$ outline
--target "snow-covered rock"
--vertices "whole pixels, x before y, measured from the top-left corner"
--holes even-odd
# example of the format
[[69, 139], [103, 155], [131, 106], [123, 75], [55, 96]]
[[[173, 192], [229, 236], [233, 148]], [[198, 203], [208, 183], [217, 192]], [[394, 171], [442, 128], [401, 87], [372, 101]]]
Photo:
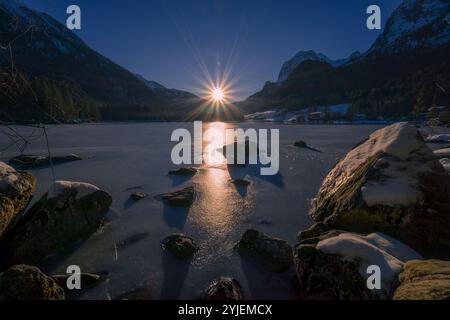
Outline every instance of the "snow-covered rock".
[[430, 135], [426, 138], [426, 142], [429, 143], [450, 143], [450, 134], [433, 134], [435, 135]]
[[[301, 242], [295, 249], [295, 259], [300, 287], [307, 298], [336, 299], [358, 299], [381, 298], [385, 299], [391, 297], [396, 286], [398, 274], [403, 270], [404, 262], [413, 259], [423, 259], [420, 255], [408, 246], [397, 240], [381, 233], [374, 233], [366, 236], [354, 233], [332, 232], [324, 235], [310, 243]], [[369, 266], [378, 266], [381, 273], [381, 288], [370, 292], [367, 287], [368, 270]]]
[[330, 226], [361, 232], [370, 232], [377, 231], [384, 232], [405, 242], [425, 256], [437, 257], [450, 256], [450, 178], [415, 128], [406, 123], [398, 123], [375, 131], [372, 135], [349, 152], [330, 172], [324, 180], [317, 196], [313, 201], [310, 214], [315, 221], [324, 222]]
[[48, 256], [59, 252], [74, 242], [91, 234], [98, 229], [107, 213], [112, 202], [112, 198], [109, 194], [90, 184], [77, 182], [58, 181], [55, 186], [28, 210], [25, 214], [6, 235], [4, 241], [3, 259], [11, 265], [20, 263], [33, 264], [39, 264]]
[[333, 60], [329, 58], [325, 55], [321, 53], [317, 53], [312, 50], [307, 51], [300, 51], [292, 58], [284, 63], [280, 71], [277, 82], [282, 82], [286, 80], [289, 76], [302, 62], [307, 61], [318, 61], [327, 63], [335, 67], [341, 66], [353, 61], [360, 57], [360, 53], [356, 52], [352, 53], [348, 58]]
[[392, 290], [392, 285], [395, 281], [397, 276], [401, 271], [403, 267], [403, 262], [414, 259], [421, 259], [421, 256], [411, 248], [397, 240], [385, 235], [378, 233], [370, 234], [366, 236], [350, 233], [343, 233], [335, 237], [326, 239], [319, 242], [316, 247], [320, 251], [330, 254], [337, 254], [348, 260], [359, 260], [359, 274], [363, 277], [367, 277], [367, 268], [372, 265], [379, 266], [381, 271], [382, 289], [388, 292]]
[[35, 186], [35, 179], [32, 175], [25, 172], [19, 172], [10, 166], [0, 161], [0, 237], [14, 218], [18, 216], [27, 206], [33, 194]]
[[79, 199], [83, 197], [99, 191], [100, 189], [92, 184], [80, 182], [65, 181], [59, 180], [61, 181], [56, 181], [52, 188], [51, 187], [47, 195], [47, 199], [52, 199], [57, 197], [63, 195], [63, 193], [75, 193], [75, 199]]
[[440, 159], [445, 158], [450, 158], [450, 148], [444, 148], [442, 149], [438, 149], [433, 151], [436, 156]]
[[440, 162], [444, 169], [450, 174], [450, 158], [444, 158], [440, 159]]

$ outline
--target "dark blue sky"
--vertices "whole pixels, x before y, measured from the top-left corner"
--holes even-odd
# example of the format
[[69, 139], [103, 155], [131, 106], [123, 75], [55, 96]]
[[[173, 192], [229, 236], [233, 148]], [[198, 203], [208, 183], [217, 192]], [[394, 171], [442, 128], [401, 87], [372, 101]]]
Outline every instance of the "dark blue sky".
[[78, 4], [82, 11], [82, 30], [76, 33], [92, 48], [135, 73], [139, 73], [166, 86], [194, 91], [205, 81], [206, 73], [213, 75], [228, 69], [238, 98], [244, 98], [260, 89], [267, 80], [275, 80], [283, 63], [300, 50], [314, 50], [325, 54], [332, 58], [342, 58], [357, 50], [363, 51], [369, 48], [381, 31], [369, 31], [366, 27], [366, 8], [373, 3], [381, 6], [383, 24], [394, 9], [400, 4], [400, 0], [224, 0], [46, 0], [23, 0], [29, 7], [48, 13], [65, 24], [67, 5]]

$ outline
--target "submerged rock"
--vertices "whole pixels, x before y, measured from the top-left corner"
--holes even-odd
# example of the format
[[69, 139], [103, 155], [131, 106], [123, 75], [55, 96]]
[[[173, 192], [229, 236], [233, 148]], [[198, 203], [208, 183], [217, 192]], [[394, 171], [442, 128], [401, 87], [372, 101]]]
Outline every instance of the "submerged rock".
[[406, 262], [403, 273], [402, 271], [399, 277], [401, 285], [396, 289], [394, 296], [394, 300], [450, 300], [450, 261], [430, 260], [421, 261], [416, 260]]
[[293, 251], [291, 246], [284, 240], [270, 237], [256, 230], [248, 229], [243, 235], [238, 244], [238, 249], [240, 254], [254, 261], [262, 266], [268, 271], [273, 272], [282, 272], [287, 270], [292, 265], [293, 259]]
[[181, 190], [169, 193], [162, 194], [161, 196], [161, 200], [165, 203], [172, 206], [181, 207], [187, 207], [191, 206], [195, 198], [195, 191], [194, 187], [190, 186]]
[[55, 164], [59, 164], [69, 162], [82, 160], [82, 158], [75, 154], [70, 154], [66, 156], [60, 156], [52, 157], [36, 155], [20, 155], [13, 158], [9, 160], [10, 164], [21, 169], [31, 169], [50, 165], [51, 163], [55, 165]]
[[[411, 259], [421, 259], [420, 255], [403, 243], [380, 233], [376, 233], [365, 236], [353, 233], [346, 233], [334, 234], [328, 233], [328, 236], [320, 237], [316, 243], [301, 243], [295, 249], [295, 259], [300, 290], [305, 299], [337, 299], [341, 300], [378, 299], [386, 299], [390, 298], [397, 284], [397, 276], [403, 269], [404, 262]], [[373, 265], [379, 266], [381, 273], [381, 290], [369, 290], [367, 286], [367, 268]]]
[[147, 194], [143, 192], [136, 192], [132, 194], [131, 193], [130, 197], [132, 200], [137, 201], [143, 200], [144, 198], [148, 197], [148, 194]]
[[299, 140], [301, 141], [296, 141], [294, 144], [295, 147], [304, 148], [309, 148], [307, 144], [306, 143], [306, 142]]
[[64, 300], [65, 298], [64, 291], [52, 278], [45, 275], [36, 267], [25, 265], [15, 265], [0, 274], [0, 300]]
[[[80, 275], [81, 283], [81, 290], [88, 289], [98, 285], [102, 282], [106, 280], [108, 276], [108, 274], [85, 273], [81, 273]], [[56, 284], [65, 290], [67, 289], [67, 280], [73, 275], [69, 274], [63, 274], [61, 275], [54, 275], [50, 276], [55, 280]]]
[[235, 179], [231, 180], [231, 181], [234, 185], [239, 186], [246, 187], [250, 185], [251, 183], [250, 181], [242, 178], [239, 178]]
[[69, 245], [82, 238], [90, 235], [98, 229], [107, 213], [112, 202], [111, 196], [107, 193], [90, 184], [77, 182], [57, 181], [54, 187], [41, 198], [7, 234], [5, 239], [6, 255], [10, 264], [21, 263], [39, 264], [47, 256], [60, 252]]
[[324, 180], [316, 197], [313, 202], [310, 214], [315, 221], [325, 223], [331, 227], [364, 233], [381, 231], [403, 241], [427, 257], [435, 257], [450, 256], [450, 178], [415, 128], [406, 123], [398, 123], [375, 131], [372, 135], [349, 152], [331, 171]]
[[[223, 146], [221, 151], [225, 158], [227, 158], [228, 164], [238, 165], [255, 164], [257, 163], [258, 159], [259, 148], [258, 143], [253, 141], [247, 140], [244, 142], [239, 142], [235, 141], [233, 144], [225, 145]], [[244, 158], [239, 163], [238, 154], [238, 150], [244, 150]], [[227, 150], [234, 150], [228, 162]], [[232, 161], [232, 163], [229, 162]]]
[[162, 242], [162, 248], [172, 253], [176, 258], [181, 259], [188, 259], [192, 257], [198, 250], [198, 246], [196, 244], [193, 239], [183, 234], [172, 234], [164, 239]]
[[228, 300], [240, 300], [243, 298], [242, 291], [241, 287], [237, 280], [229, 277], [220, 277], [220, 278], [212, 282], [208, 287], [205, 292], [204, 300], [221, 300], [223, 301]]
[[198, 171], [196, 168], [192, 167], [183, 167], [176, 170], [169, 171], [169, 174], [174, 175], [182, 176], [191, 175], [195, 175]]
[[130, 236], [121, 241], [116, 244], [116, 248], [119, 250], [121, 250], [127, 247], [144, 239], [148, 237], [148, 233], [139, 233]]
[[35, 179], [32, 175], [25, 172], [19, 172], [5, 163], [0, 162], [0, 238], [6, 229], [13, 220], [15, 218], [28, 206], [33, 194], [35, 186]]

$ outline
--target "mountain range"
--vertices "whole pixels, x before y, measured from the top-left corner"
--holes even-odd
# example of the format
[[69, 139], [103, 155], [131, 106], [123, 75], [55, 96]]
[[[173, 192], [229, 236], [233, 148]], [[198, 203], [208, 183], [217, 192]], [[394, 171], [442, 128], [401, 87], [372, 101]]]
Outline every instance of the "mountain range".
[[180, 119], [194, 112], [204, 100], [190, 93], [173, 89], [167, 89], [160, 85], [137, 76], [93, 50], [76, 35], [50, 16], [30, 9], [17, 0], [0, 0], [0, 120], [9, 122], [18, 121], [28, 121], [65, 122], [77, 119], [108, 120], [165, 120]]
[[49, 15], [31, 10], [16, 0], [0, 0], [0, 121], [13, 122], [23, 121], [66, 122], [78, 119], [105, 120], [190, 120], [194, 119], [235, 120], [242, 119], [243, 114], [275, 108], [294, 109], [324, 105], [351, 104], [350, 113], [364, 113], [370, 116], [396, 116], [423, 112], [433, 105], [449, 103], [450, 75], [450, 35], [450, 0], [404, 0], [389, 18], [383, 32], [366, 52], [355, 52], [343, 59], [333, 60], [323, 54], [312, 51], [301, 51], [282, 65], [277, 82], [267, 82], [261, 90], [243, 101], [236, 103], [237, 109], [231, 109], [227, 112], [208, 114], [204, 107], [205, 100], [185, 91], [167, 88], [158, 83], [132, 73], [92, 49], [77, 36]]
[[262, 90], [237, 104], [245, 113], [281, 108], [289, 110], [322, 105], [351, 104], [350, 113], [365, 113], [371, 116], [397, 116], [423, 112], [432, 105], [449, 103], [450, 99], [448, 92], [450, 88], [450, 67], [449, 63], [450, 49], [450, 29], [449, 25], [450, 13], [450, 0], [404, 0], [388, 19], [384, 31], [367, 51], [362, 53], [356, 52], [344, 59], [332, 60], [323, 54], [312, 51], [301, 51], [283, 64], [277, 82], [267, 82]]

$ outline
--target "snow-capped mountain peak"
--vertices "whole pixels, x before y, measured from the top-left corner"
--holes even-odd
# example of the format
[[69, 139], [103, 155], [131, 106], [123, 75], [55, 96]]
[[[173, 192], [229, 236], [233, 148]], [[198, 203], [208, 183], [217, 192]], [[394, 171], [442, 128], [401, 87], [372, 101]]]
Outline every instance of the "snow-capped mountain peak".
[[435, 47], [447, 43], [450, 39], [450, 29], [449, 25], [450, 11], [450, 0], [404, 0], [387, 21], [383, 34], [378, 38], [368, 53], [378, 52], [383, 53], [390, 53], [420, 47]]
[[289, 76], [302, 62], [307, 61], [315, 61], [324, 62], [336, 67], [343, 65], [355, 60], [360, 57], [360, 53], [358, 51], [351, 54], [348, 58], [333, 60], [329, 58], [325, 55], [321, 53], [317, 53], [312, 50], [307, 51], [300, 51], [291, 59], [284, 63], [279, 74], [277, 82], [279, 83], [285, 81]]

